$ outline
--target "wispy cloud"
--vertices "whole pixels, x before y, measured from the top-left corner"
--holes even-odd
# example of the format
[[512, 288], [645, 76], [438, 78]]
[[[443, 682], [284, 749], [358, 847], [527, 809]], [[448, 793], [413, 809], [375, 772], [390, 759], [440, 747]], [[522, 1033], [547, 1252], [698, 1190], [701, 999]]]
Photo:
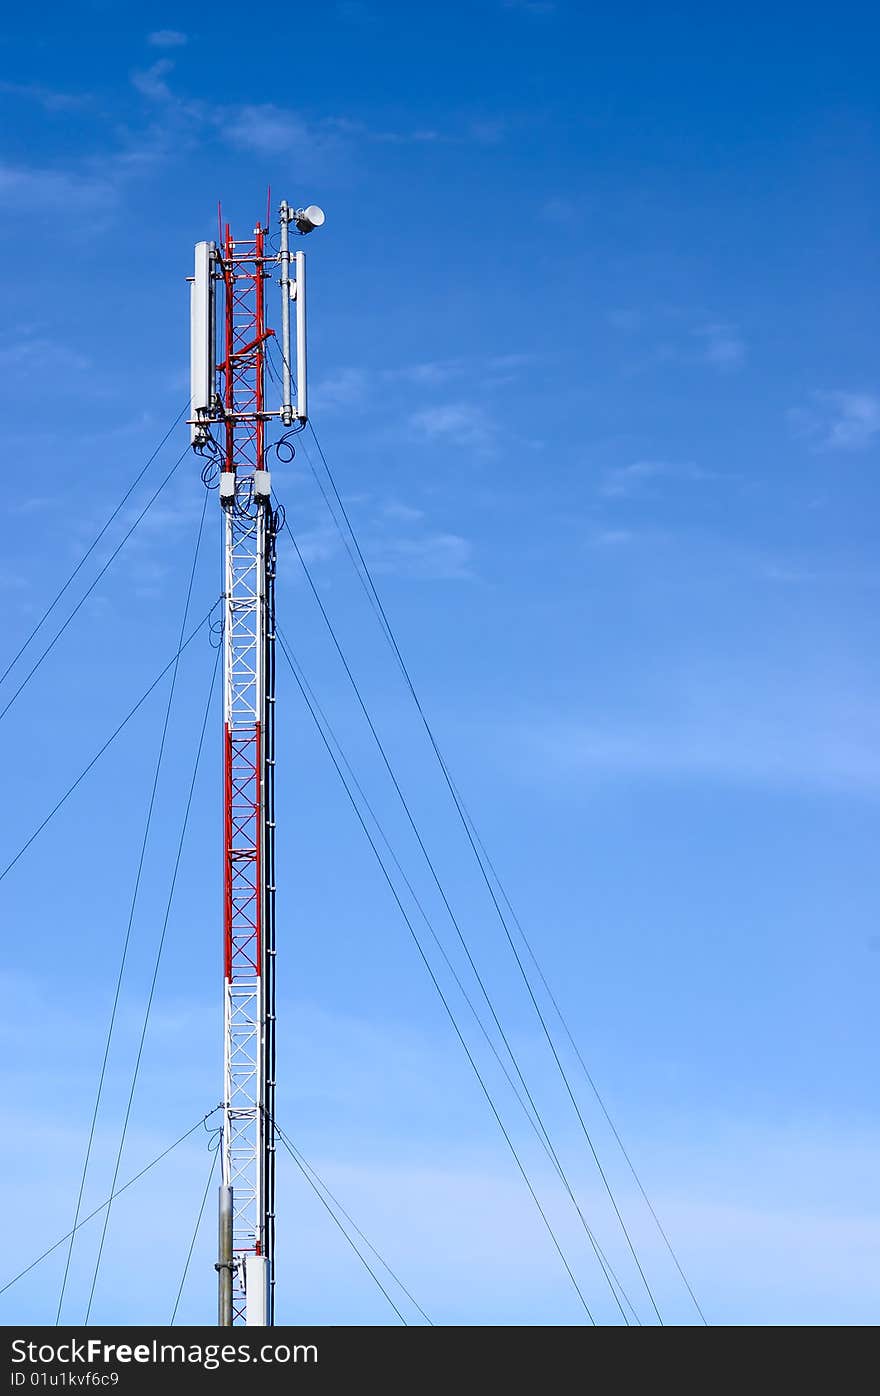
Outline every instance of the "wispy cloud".
[[47, 111], [66, 111], [87, 105], [91, 99], [88, 95], [51, 89], [37, 83], [19, 83], [0, 80], [0, 93], [35, 101]]
[[693, 333], [702, 343], [702, 356], [706, 362], [723, 371], [729, 371], [742, 367], [746, 357], [746, 344], [734, 326], [721, 323], [711, 323], [697, 328]]
[[650, 460], [640, 460], [629, 465], [608, 470], [600, 487], [600, 494], [609, 499], [629, 498], [645, 492], [651, 483], [663, 479], [682, 482], [697, 482], [715, 478], [713, 473], [689, 463], [674, 463]]
[[870, 446], [880, 432], [880, 396], [873, 392], [860, 390], [817, 391], [810, 406], [793, 409], [789, 414], [789, 420], [795, 433], [810, 440], [817, 449], [838, 450], [857, 450]]
[[459, 359], [440, 360], [416, 362], [391, 369], [383, 370], [383, 376], [389, 381], [406, 382], [422, 386], [431, 386], [444, 384], [463, 373], [463, 361]]
[[13, 327], [10, 333], [10, 341], [0, 348], [0, 367], [9, 372], [33, 372], [35, 368], [50, 362], [58, 369], [62, 369], [66, 372], [81, 373], [86, 371], [92, 366], [90, 360], [70, 346], [38, 329]]
[[220, 110], [214, 104], [179, 96], [172, 89], [168, 79], [175, 66], [174, 59], [164, 56], [144, 70], [136, 70], [131, 76], [133, 87], [162, 110], [164, 120], [173, 122], [177, 130], [184, 128], [192, 135], [209, 132], [239, 149], [262, 155], [297, 154], [301, 168], [305, 160], [325, 168], [328, 161], [341, 156], [359, 143], [410, 144], [428, 145], [440, 142], [482, 139], [472, 125], [464, 132], [443, 132], [431, 127], [418, 126], [408, 130], [391, 130], [374, 127], [345, 115], [332, 114], [314, 120], [300, 110], [270, 102], [232, 104]]
[[476, 379], [484, 386], [497, 387], [512, 381], [521, 374], [531, 361], [531, 356], [523, 353], [511, 352], [480, 357], [419, 361], [398, 367], [382, 370], [382, 376], [389, 382], [404, 382], [426, 386], [441, 385], [466, 375]]
[[[207, 106], [179, 100], [172, 91], [168, 80], [175, 67], [172, 58], [164, 55], [146, 68], [131, 74], [132, 85], [152, 107], [150, 119], [138, 127], [116, 127], [101, 148], [75, 158], [66, 158], [56, 166], [8, 162], [0, 163], [0, 204], [7, 213], [31, 217], [33, 209], [42, 210], [62, 204], [72, 211], [95, 219], [112, 217], [124, 199], [129, 182], [150, 175], [173, 154], [189, 148], [205, 128]], [[90, 96], [53, 90], [36, 84], [0, 84], [0, 91], [37, 101], [47, 109], [61, 111], [90, 103]], [[83, 226], [82, 219], [73, 219], [73, 236]], [[88, 226], [90, 235], [95, 229], [94, 221]]]
[[232, 145], [240, 149], [262, 154], [309, 154], [315, 158], [320, 153], [326, 156], [339, 141], [339, 134], [309, 122], [297, 112], [270, 104], [249, 104], [234, 109], [227, 114], [223, 123], [223, 130]]
[[391, 144], [431, 144], [450, 139], [433, 128], [415, 128], [410, 131], [386, 131], [380, 130], [370, 131], [363, 127], [365, 133], [370, 139]]
[[369, 379], [365, 370], [355, 367], [345, 367], [333, 374], [317, 380], [310, 390], [315, 400], [323, 409], [346, 408], [361, 404], [367, 396]]
[[188, 41], [188, 35], [182, 31], [171, 29], [160, 29], [148, 34], [148, 43], [152, 46], [162, 48], [178, 48], [186, 45]]
[[376, 15], [373, 9], [361, 0], [341, 0], [336, 6], [336, 12], [344, 22], [363, 27], [376, 23]]
[[381, 512], [386, 518], [398, 520], [410, 523], [421, 520], [424, 516], [424, 511], [399, 501], [390, 501], [382, 506]]
[[389, 535], [374, 537], [369, 544], [369, 553], [376, 570], [438, 581], [466, 580], [473, 577], [472, 563], [473, 551], [471, 543], [463, 536], [453, 533], [436, 533], [426, 532], [418, 536], [395, 536]]
[[497, 427], [481, 404], [459, 401], [425, 408], [412, 414], [409, 419], [410, 428], [425, 439], [434, 442], [455, 440], [467, 447], [480, 453], [490, 452], [494, 447], [497, 435]]
[[45, 206], [49, 201], [55, 206], [65, 206], [69, 211], [88, 212], [104, 211], [117, 202], [118, 192], [110, 175], [97, 175], [86, 167], [79, 171], [68, 169], [62, 170], [38, 166], [26, 166], [0, 163], [0, 207], [29, 217], [32, 208]]
[[[458, 581], [475, 577], [473, 565], [474, 549], [471, 541], [459, 533], [437, 527], [423, 509], [397, 498], [378, 500], [366, 496], [359, 499], [347, 498], [348, 510], [357, 502], [357, 525], [363, 548], [371, 567], [378, 572], [434, 581]], [[333, 564], [342, 553], [343, 545], [336, 527], [326, 515], [323, 504], [315, 498], [317, 513], [311, 518], [306, 518], [296, 530], [297, 542], [306, 561], [311, 564]]]
[[628, 333], [637, 330], [641, 326], [643, 319], [642, 313], [635, 309], [622, 307], [609, 310], [606, 315], [609, 325], [616, 330]]
[[[381, 384], [385, 390], [397, 384], [428, 390], [440, 388], [452, 382], [469, 377], [478, 381], [483, 388], [499, 388], [515, 380], [531, 361], [529, 356], [521, 353], [507, 353], [481, 357], [414, 361], [408, 364], [376, 369], [370, 372], [359, 366], [343, 366], [334, 374], [317, 381], [312, 388], [313, 395], [325, 408], [350, 407], [364, 402], [372, 389]], [[433, 409], [425, 409], [432, 414], [429, 420], [419, 424], [432, 433], [442, 429], [442, 419], [433, 417]]]
[[581, 211], [576, 200], [563, 195], [553, 195], [535, 201], [534, 213], [542, 222], [554, 227], [563, 228], [570, 226], [582, 219]]
[[323, 520], [310, 527], [298, 530], [296, 534], [297, 542], [303, 557], [307, 563], [325, 562], [335, 557], [342, 547], [340, 536], [334, 524], [328, 520]]
[[[132, 182], [150, 176], [172, 154], [192, 143], [192, 119], [169, 95], [167, 109], [172, 114], [136, 130], [124, 129], [113, 137], [114, 143], [78, 159], [65, 159], [57, 166], [0, 163], [0, 206], [6, 214], [32, 219], [60, 205], [81, 216], [71, 221], [70, 236], [92, 236], [100, 222], [115, 216]], [[170, 68], [170, 60], [164, 59], [137, 77], [144, 95], [153, 103], [164, 98], [167, 88], [164, 77]]]
[[590, 546], [599, 548], [618, 547], [629, 544], [636, 536], [633, 531], [624, 529], [606, 529], [604, 530], [595, 530], [589, 537], [588, 541]]
[[237, 149], [261, 155], [296, 154], [301, 170], [307, 162], [328, 161], [341, 151], [341, 124], [332, 119], [313, 124], [297, 111], [270, 103], [247, 103], [228, 106], [220, 110], [215, 104], [178, 95], [169, 79], [176, 69], [175, 60], [166, 55], [142, 70], [131, 73], [131, 84], [155, 109], [147, 137], [153, 150], [165, 157], [209, 139], [227, 143]]
[[472, 121], [469, 127], [469, 134], [477, 144], [488, 146], [498, 145], [504, 140], [508, 129], [508, 122], [502, 117], [487, 118]]
[[682, 307], [669, 307], [648, 311], [624, 306], [613, 308], [606, 312], [606, 319], [610, 327], [637, 343], [654, 338], [654, 345], [646, 351], [645, 364], [673, 363], [709, 366], [720, 372], [731, 372], [743, 367], [747, 357], [747, 343], [737, 325], [725, 321], [698, 319], [692, 311]]
[[538, 16], [545, 16], [555, 13], [557, 6], [554, 0], [501, 0], [501, 8]]
[[168, 58], [160, 58], [146, 70], [136, 70], [131, 77], [132, 85], [143, 95], [154, 101], [168, 102], [172, 100], [172, 94], [166, 78], [174, 70], [174, 62]]
[[742, 675], [718, 674], [712, 682], [703, 677], [681, 678], [674, 700], [659, 692], [655, 700], [656, 716], [647, 721], [637, 716], [609, 721], [604, 717], [543, 719], [527, 724], [517, 738], [533, 750], [538, 768], [545, 762], [558, 778], [624, 778], [645, 780], [710, 781], [746, 786], [821, 789], [839, 793], [877, 795], [880, 791], [880, 714], [874, 704], [847, 693], [828, 692], [823, 688], [768, 683], [764, 675], [747, 684]]

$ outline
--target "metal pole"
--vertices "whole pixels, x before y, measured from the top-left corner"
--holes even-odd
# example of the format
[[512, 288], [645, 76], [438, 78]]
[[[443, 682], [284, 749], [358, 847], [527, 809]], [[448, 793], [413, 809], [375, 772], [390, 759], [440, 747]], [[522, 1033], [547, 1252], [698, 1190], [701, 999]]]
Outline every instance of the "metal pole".
[[276, 760], [275, 727], [276, 690], [275, 685], [275, 600], [276, 544], [275, 517], [267, 500], [265, 506], [266, 520], [264, 554], [264, 619], [263, 623], [264, 655], [263, 667], [265, 704], [262, 741], [264, 902], [262, 916], [262, 973], [264, 1004], [264, 1034], [263, 1061], [265, 1076], [262, 1097], [264, 1110], [263, 1129], [263, 1151], [265, 1227], [263, 1253], [267, 1260], [265, 1318], [267, 1325], [274, 1325], [275, 1184], [276, 1164], [275, 1123], [276, 1056], [276, 952], [275, 779]]
[[233, 1248], [233, 1189], [229, 1186], [221, 1185], [219, 1189], [218, 1248], [218, 1326], [233, 1326], [232, 1284]]

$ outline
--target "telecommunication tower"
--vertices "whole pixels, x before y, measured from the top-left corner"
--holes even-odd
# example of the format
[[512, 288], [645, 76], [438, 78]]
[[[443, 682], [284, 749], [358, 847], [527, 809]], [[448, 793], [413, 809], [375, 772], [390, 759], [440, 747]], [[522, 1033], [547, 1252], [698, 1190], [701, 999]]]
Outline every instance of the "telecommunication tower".
[[[275, 1167], [275, 738], [275, 545], [280, 519], [272, 501], [268, 454], [278, 445], [271, 428], [277, 422], [285, 434], [304, 428], [307, 418], [305, 255], [290, 251], [290, 234], [306, 234], [324, 223], [324, 214], [315, 204], [299, 210], [280, 203], [278, 252], [267, 246], [268, 229], [258, 224], [247, 239], [233, 239], [228, 223], [216, 242], [197, 242], [191, 289], [191, 439], [194, 450], [206, 458], [206, 479], [216, 471], [223, 519], [223, 983], [224, 1065], [218, 1260], [219, 1324], [272, 1325], [274, 1317]], [[266, 287], [275, 278], [280, 285], [281, 403], [267, 405], [266, 376], [268, 342], [276, 332], [267, 326]], [[291, 355], [291, 305], [294, 309], [295, 351]]]

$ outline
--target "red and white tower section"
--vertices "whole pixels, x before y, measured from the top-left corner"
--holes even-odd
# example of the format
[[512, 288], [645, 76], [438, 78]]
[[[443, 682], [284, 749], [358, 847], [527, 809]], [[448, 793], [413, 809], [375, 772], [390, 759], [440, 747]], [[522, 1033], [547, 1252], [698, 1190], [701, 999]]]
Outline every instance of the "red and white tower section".
[[[290, 232], [305, 234], [325, 221], [317, 206], [295, 210], [281, 203], [279, 252], [267, 247], [267, 229], [258, 224], [246, 240], [235, 239], [227, 225], [219, 242], [198, 242], [191, 291], [191, 438], [194, 449], [206, 459], [206, 480], [216, 475], [223, 527], [223, 1017], [224, 1029], [222, 1179], [220, 1190], [218, 1280], [220, 1324], [268, 1325], [274, 1322], [275, 1185], [275, 789], [274, 593], [277, 514], [273, 505], [268, 459], [281, 434], [303, 428], [307, 419], [305, 337], [305, 260], [303, 252], [290, 253]], [[280, 404], [268, 406], [266, 391], [267, 344], [276, 332], [267, 326], [267, 289], [280, 283]], [[291, 309], [295, 324], [295, 353], [291, 358]]]

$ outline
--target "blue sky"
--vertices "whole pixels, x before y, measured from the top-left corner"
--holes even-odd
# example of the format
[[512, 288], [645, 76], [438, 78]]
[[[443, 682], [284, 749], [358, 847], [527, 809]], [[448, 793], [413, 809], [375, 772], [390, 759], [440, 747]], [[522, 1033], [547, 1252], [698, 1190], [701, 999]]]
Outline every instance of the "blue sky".
[[[11, 655], [187, 399], [187, 288], [193, 241], [214, 235], [217, 203], [243, 233], [280, 197], [324, 205], [328, 223], [309, 248], [313, 419], [444, 750], [709, 1318], [712, 1322], [866, 1322], [877, 1315], [876, 1091], [878, 714], [876, 505], [880, 402], [877, 368], [877, 19], [868, 6], [614, 7], [504, 0], [417, 7], [383, 3], [306, 5], [274, 29], [221, 2], [213, 7], [49, 6], [4, 17], [0, 218], [7, 257], [2, 373], [8, 487], [2, 559], [7, 649]], [[580, 1314], [288, 676], [280, 676], [280, 1121], [437, 1322], [570, 1323]], [[71, 1215], [162, 718], [162, 687], [2, 884], [5, 1095], [16, 1149], [4, 1151], [4, 1187], [21, 1222], [6, 1253], [12, 1271], [66, 1231]], [[2, 848], [12, 854], [173, 653], [202, 501], [197, 468], [188, 458], [7, 716]], [[409, 703], [301, 453], [273, 479], [598, 1234], [630, 1284], [632, 1272]], [[122, 1171], [127, 1177], [219, 1099], [219, 743], [208, 741]], [[87, 1201], [105, 1196], [213, 657], [201, 639], [184, 656]], [[115, 1207], [94, 1312], [103, 1321], [162, 1321], [170, 1312], [209, 1161], [202, 1143], [186, 1147]], [[383, 1323], [390, 1313], [287, 1162], [281, 1160], [279, 1319]], [[282, 546], [279, 600], [285, 630], [451, 953], [455, 944], [290, 550]], [[670, 1323], [693, 1315], [587, 1095], [583, 1102]], [[603, 1321], [614, 1315], [561, 1195], [507, 1098], [504, 1110]], [[2, 1321], [52, 1320], [62, 1275], [58, 1254], [0, 1299]], [[213, 1314], [213, 1196], [180, 1310], [192, 1322]], [[219, 592], [217, 510], [211, 499], [192, 607], [199, 618]], [[101, 546], [105, 558], [186, 443], [179, 429]], [[67, 1317], [79, 1320], [98, 1236], [88, 1227], [76, 1251]]]

